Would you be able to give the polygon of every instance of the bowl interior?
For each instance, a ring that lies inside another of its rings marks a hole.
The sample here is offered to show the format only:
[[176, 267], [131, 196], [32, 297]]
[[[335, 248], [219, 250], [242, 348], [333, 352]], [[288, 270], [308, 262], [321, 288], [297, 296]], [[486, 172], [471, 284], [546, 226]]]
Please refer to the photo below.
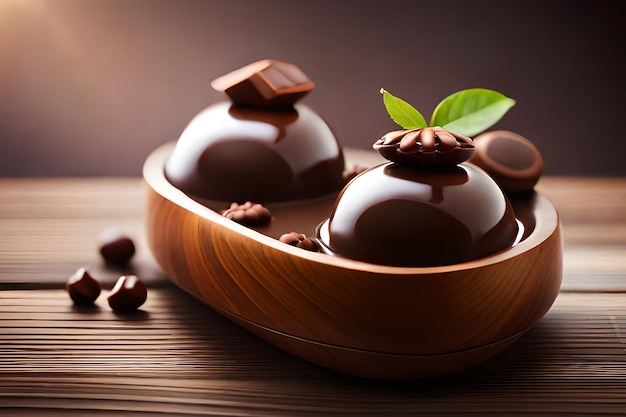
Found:
[[[231, 227], [237, 232], [248, 234], [253, 238], [269, 242], [263, 238], [271, 238], [270, 243], [284, 249], [284, 245], [276, 241], [281, 235], [291, 232], [303, 233], [308, 237], [318, 237], [321, 249], [326, 254], [332, 253], [324, 243], [329, 240], [323, 237], [327, 235], [328, 218], [333, 208], [338, 192], [314, 198], [295, 201], [263, 203], [272, 212], [272, 221], [264, 225], [243, 227], [230, 221], [226, 222], [226, 226]], [[184, 193], [171, 184], [161, 172], [167, 158], [175, 145], [171, 143], [163, 146], [155, 151], [151, 158], [151, 164], [146, 164], [150, 171], [149, 178], [150, 182], [157, 181], [158, 189], [165, 192], [167, 198], [194, 211], [200, 216], [216, 220], [216, 215], [221, 219], [220, 211], [228, 208], [233, 201], [210, 200]], [[538, 206], [546, 206], [541, 197], [534, 192], [509, 198], [515, 212], [519, 230], [514, 246], [518, 246], [533, 235], [537, 223], [536, 216]], [[354, 155], [349, 149], [345, 151], [347, 165], [357, 165], [364, 157], [358, 154]], [[372, 157], [370, 164], [375, 165], [385, 162]], [[363, 263], [338, 256], [332, 256], [336, 259], [346, 259], [350, 262]], [[390, 267], [392, 268], [407, 269], [404, 267]]]
[[[282, 234], [293, 232], [302, 233], [309, 237], [320, 237], [321, 248], [325, 255], [331, 252], [325, 247], [323, 238], [328, 218], [332, 211], [338, 192], [311, 199], [263, 204], [272, 212], [272, 221], [268, 224], [260, 226], [243, 226], [222, 217], [220, 211], [228, 208], [232, 202], [206, 199], [184, 193], [168, 181], [163, 172], [163, 168], [174, 147], [174, 143], [168, 143], [155, 150], [146, 163], [144, 175], [149, 184], [168, 199], [200, 216], [220, 223], [237, 233], [241, 233], [281, 250], [292, 251], [296, 255], [312, 257], [317, 261], [334, 263], [339, 262], [343, 267], [366, 268], [389, 268], [403, 274], [408, 270], [419, 275], [421, 269], [430, 273], [433, 268], [462, 268], [467, 264], [478, 262], [500, 262], [502, 257], [511, 257], [538, 244], [546, 237], [546, 233], [535, 233], [537, 224], [537, 212], [544, 212], [551, 215], [541, 221], [549, 227], [544, 232], [554, 227], [558, 221], [557, 215], [550, 203], [542, 196], [534, 192], [516, 196], [510, 198], [519, 228], [519, 233], [513, 247], [481, 259], [451, 266], [421, 268], [419, 267], [395, 267], [374, 265], [338, 256], [326, 256], [320, 257], [316, 254], [292, 248], [277, 241]], [[344, 151], [347, 166], [372, 166], [386, 162], [369, 155], [363, 155], [348, 149]], [[532, 237], [531, 242], [526, 241]]]

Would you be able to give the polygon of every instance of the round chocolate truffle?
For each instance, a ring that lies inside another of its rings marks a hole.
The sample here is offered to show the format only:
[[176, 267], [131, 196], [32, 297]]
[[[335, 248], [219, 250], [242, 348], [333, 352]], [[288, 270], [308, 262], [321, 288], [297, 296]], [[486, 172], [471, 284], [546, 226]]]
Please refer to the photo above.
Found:
[[543, 160], [539, 151], [533, 143], [526, 138], [516, 133], [503, 130], [496, 130], [483, 133], [477, 136], [473, 142], [476, 149], [469, 161], [483, 168], [502, 188], [508, 194], [531, 191], [539, 180], [543, 170]]
[[511, 204], [493, 179], [481, 169], [468, 163], [434, 169], [419, 169], [407, 164], [388, 163], [368, 170], [358, 176], [344, 188], [338, 197], [330, 217], [319, 229], [319, 239], [331, 253], [366, 262], [391, 266], [424, 267], [457, 264], [490, 255], [512, 246], [518, 234], [518, 225]]

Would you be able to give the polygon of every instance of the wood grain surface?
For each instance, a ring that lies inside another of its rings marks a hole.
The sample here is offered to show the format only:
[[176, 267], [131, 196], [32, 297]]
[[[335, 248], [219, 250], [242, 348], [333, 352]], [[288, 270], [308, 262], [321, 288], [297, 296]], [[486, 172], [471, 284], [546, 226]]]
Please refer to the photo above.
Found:
[[110, 312], [101, 299], [94, 310], [74, 310], [63, 290], [0, 290], [0, 346], [2, 361], [0, 367], [0, 415], [41, 415], [44, 411], [70, 415], [201, 415], [275, 416], [280, 415], [415, 415], [419, 413], [483, 415], [536, 415], [542, 413], [623, 415], [626, 411], [626, 294], [563, 293], [552, 310], [524, 337], [480, 372], [442, 381], [389, 383], [351, 378], [310, 364], [278, 350], [218, 315], [176, 288], [151, 289], [142, 313], [131, 317], [119, 317]]
[[[155, 264], [143, 238], [144, 185], [138, 178], [94, 178], [86, 179], [0, 179], [0, 416], [76, 415], [130, 415], [316, 416], [411, 415], [626, 415], [626, 178], [543, 178], [537, 187], [553, 202], [561, 215], [565, 245], [563, 288], [552, 309], [522, 339], [482, 369], [460, 377], [438, 381], [389, 383], [348, 377], [308, 363], [279, 350], [222, 317], [171, 284]], [[115, 316], [106, 305], [106, 291], [120, 274], [131, 271], [142, 276], [149, 285], [148, 300], [138, 315]], [[127, 270], [112, 270], [100, 261], [95, 242], [100, 230], [116, 226], [134, 237], [138, 245], [137, 256]], [[67, 278], [80, 266], [86, 266], [104, 282], [105, 291], [93, 309], [75, 309], [62, 288]]]

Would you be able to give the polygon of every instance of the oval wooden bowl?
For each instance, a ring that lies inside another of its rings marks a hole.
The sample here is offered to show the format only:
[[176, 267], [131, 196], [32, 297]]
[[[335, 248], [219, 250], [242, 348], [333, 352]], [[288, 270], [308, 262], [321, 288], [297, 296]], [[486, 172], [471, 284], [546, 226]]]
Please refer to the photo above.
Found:
[[508, 250], [475, 261], [444, 267], [414, 268], [374, 265], [334, 256], [310, 252], [279, 242], [275, 236], [294, 230], [299, 214], [307, 233], [329, 215], [334, 196], [314, 201], [278, 205], [270, 208], [275, 219], [267, 230], [253, 230], [226, 219], [217, 211], [190, 197], [169, 183], [164, 174], [164, 164], [174, 144], [167, 144], [154, 151], [143, 166], [148, 190], [145, 216], [147, 239], [155, 258], [169, 278], [180, 287], [232, 320], [275, 345], [307, 360], [342, 372], [366, 377], [391, 379], [432, 377], [457, 372], [489, 359], [513, 343], [548, 311], [560, 290], [562, 271], [562, 240], [558, 214], [550, 202], [539, 194], [514, 203], [518, 217], [528, 231], [521, 242]]

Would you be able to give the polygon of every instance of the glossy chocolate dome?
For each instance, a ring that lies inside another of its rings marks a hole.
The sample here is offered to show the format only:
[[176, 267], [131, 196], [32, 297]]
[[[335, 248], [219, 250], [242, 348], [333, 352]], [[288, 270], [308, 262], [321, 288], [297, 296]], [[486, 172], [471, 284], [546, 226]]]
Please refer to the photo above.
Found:
[[342, 191], [337, 199], [330, 219], [320, 227], [320, 240], [332, 253], [353, 259], [381, 265], [420, 267], [448, 265], [460, 263], [484, 257], [513, 246], [518, 232], [518, 225], [510, 203], [494, 180], [477, 166], [467, 163], [435, 169], [418, 169], [408, 164], [388, 163], [364, 172], [351, 181]]
[[173, 185], [191, 195], [212, 200], [269, 202], [311, 198], [339, 190], [344, 184], [342, 176], [344, 165], [343, 153], [331, 130], [322, 118], [305, 105], [296, 105], [290, 110], [273, 110], [239, 107], [227, 102], [222, 102], [207, 108], [192, 120], [179, 139], [165, 167], [166, 176]]
[[227, 95], [232, 101], [217, 103], [205, 109], [192, 120], [183, 132], [165, 166], [166, 177], [176, 187], [190, 195], [210, 200], [271, 202], [313, 198], [340, 190], [343, 185], [344, 156], [332, 130], [321, 117], [308, 107], [296, 102], [310, 91], [314, 85], [299, 68], [292, 64], [271, 60], [261, 60], [227, 74], [213, 81], [212, 86]]

